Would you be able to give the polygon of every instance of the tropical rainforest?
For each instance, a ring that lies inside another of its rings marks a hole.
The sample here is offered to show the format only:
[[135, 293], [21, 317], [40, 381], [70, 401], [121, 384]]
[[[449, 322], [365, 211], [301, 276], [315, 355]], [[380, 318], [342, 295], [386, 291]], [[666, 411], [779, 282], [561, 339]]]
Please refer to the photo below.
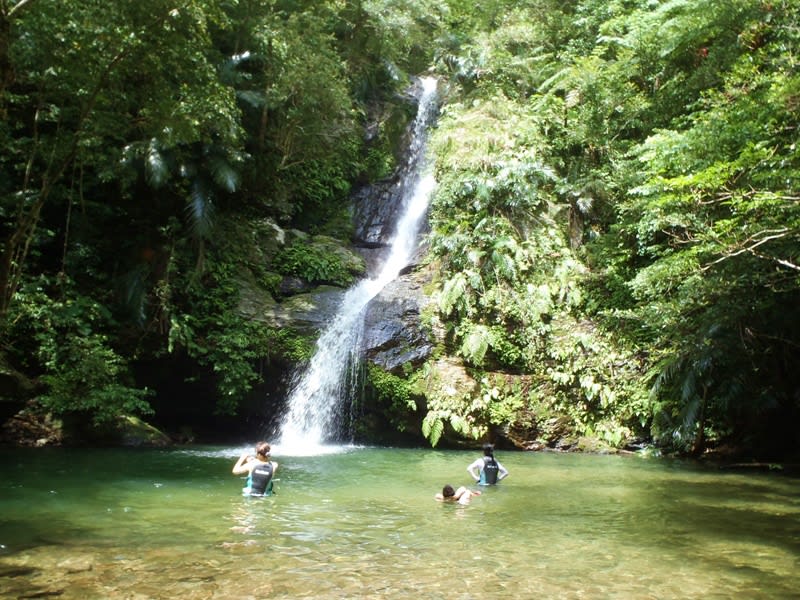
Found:
[[[278, 300], [284, 277], [347, 287], [360, 273], [309, 240], [350, 241], [352, 190], [390, 176], [399, 161], [398, 142], [412, 114], [402, 96], [413, 76], [434, 75], [443, 90], [440, 115], [428, 147], [437, 182], [429, 213], [425, 267], [434, 273], [422, 320], [439, 333], [434, 355], [459, 361], [477, 384], [471, 394], [426, 394], [435, 360], [391, 373], [370, 367], [364, 385], [391, 421], [435, 445], [442, 440], [502, 437], [528, 448], [570, 438], [572, 447], [624, 448], [643, 443], [670, 452], [698, 454], [727, 447], [770, 458], [797, 453], [800, 400], [800, 4], [787, 0], [96, 0], [0, 0], [0, 415], [5, 420], [22, 411], [99, 428], [125, 414], [170, 427], [207, 418], [221, 424], [245, 421], [270, 379], [309, 358], [314, 336], [247, 317], [239, 312], [242, 272]], [[276, 242], [275, 230], [295, 232], [291, 242]]]

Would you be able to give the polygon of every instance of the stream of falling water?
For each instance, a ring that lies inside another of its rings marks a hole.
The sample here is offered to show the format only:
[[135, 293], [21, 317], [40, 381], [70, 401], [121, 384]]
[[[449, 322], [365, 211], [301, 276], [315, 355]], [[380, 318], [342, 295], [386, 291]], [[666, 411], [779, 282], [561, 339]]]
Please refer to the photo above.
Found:
[[278, 443], [281, 454], [302, 455], [325, 453], [325, 444], [334, 441], [341, 428], [340, 415], [348, 413], [343, 407], [354, 396], [359, 360], [358, 355], [364, 323], [365, 307], [386, 285], [397, 277], [401, 269], [407, 265], [416, 247], [420, 229], [435, 183], [433, 176], [427, 170], [425, 155], [428, 129], [436, 113], [436, 78], [422, 78], [418, 113], [414, 122], [408, 163], [401, 181], [402, 201], [401, 213], [390, 246], [389, 255], [377, 276], [361, 281], [346, 292], [337, 314], [318, 340], [314, 355], [305, 369], [296, 374], [291, 386], [287, 403], [288, 409], [282, 422]]

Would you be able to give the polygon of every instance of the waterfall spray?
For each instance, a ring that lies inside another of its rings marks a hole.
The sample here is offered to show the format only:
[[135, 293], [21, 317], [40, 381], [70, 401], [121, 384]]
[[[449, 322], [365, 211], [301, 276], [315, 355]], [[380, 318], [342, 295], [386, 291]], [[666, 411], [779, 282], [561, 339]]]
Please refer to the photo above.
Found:
[[376, 277], [362, 280], [347, 291], [336, 316], [317, 341], [315, 352], [305, 370], [296, 374], [291, 387], [287, 403], [288, 409], [281, 426], [278, 444], [282, 454], [313, 454], [322, 452], [326, 442], [333, 441], [340, 428], [339, 417], [343, 404], [354, 397], [359, 361], [359, 352], [364, 323], [365, 306], [408, 264], [416, 247], [420, 229], [435, 182], [433, 176], [426, 171], [425, 156], [427, 131], [436, 109], [436, 79], [423, 77], [418, 113], [414, 125], [408, 165], [401, 181], [403, 207], [391, 242], [389, 255]]

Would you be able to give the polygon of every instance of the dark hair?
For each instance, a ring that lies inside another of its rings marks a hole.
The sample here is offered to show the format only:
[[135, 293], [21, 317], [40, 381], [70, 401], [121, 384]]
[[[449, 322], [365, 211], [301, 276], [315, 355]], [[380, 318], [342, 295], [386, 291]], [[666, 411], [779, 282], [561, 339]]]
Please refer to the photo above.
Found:
[[446, 484], [443, 488], [442, 492], [442, 496], [445, 498], [453, 497], [455, 495], [455, 491], [451, 484]]
[[256, 445], [255, 450], [257, 454], [265, 456], [269, 456], [271, 449], [270, 445], [265, 442], [260, 442]]
[[493, 457], [494, 447], [492, 444], [486, 443], [488, 444], [484, 444], [483, 449], [484, 456], [486, 456]]

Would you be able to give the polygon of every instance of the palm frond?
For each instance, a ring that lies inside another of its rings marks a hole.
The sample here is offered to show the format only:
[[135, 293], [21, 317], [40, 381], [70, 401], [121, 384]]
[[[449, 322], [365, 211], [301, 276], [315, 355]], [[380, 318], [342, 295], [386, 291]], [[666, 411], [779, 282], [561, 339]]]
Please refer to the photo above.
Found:
[[252, 90], [236, 90], [236, 96], [242, 103], [246, 104], [255, 109], [261, 109], [266, 103], [266, 98], [264, 94], [260, 92]]
[[207, 237], [210, 233], [213, 227], [213, 220], [214, 208], [212, 194], [200, 179], [193, 181], [192, 188], [186, 210], [190, 230], [194, 238], [201, 239]]
[[232, 166], [226, 158], [212, 153], [207, 159], [207, 164], [212, 176], [214, 182], [227, 192], [232, 193], [238, 189], [240, 179], [239, 174]]
[[169, 170], [166, 160], [159, 147], [156, 139], [152, 139], [147, 148], [145, 158], [145, 176], [148, 184], [155, 188], [158, 188], [165, 184], [169, 175]]
[[123, 276], [120, 281], [121, 293], [124, 305], [139, 325], [143, 324], [146, 317], [145, 313], [147, 294], [146, 283], [146, 279], [149, 272], [148, 267], [140, 264], [136, 266]]

